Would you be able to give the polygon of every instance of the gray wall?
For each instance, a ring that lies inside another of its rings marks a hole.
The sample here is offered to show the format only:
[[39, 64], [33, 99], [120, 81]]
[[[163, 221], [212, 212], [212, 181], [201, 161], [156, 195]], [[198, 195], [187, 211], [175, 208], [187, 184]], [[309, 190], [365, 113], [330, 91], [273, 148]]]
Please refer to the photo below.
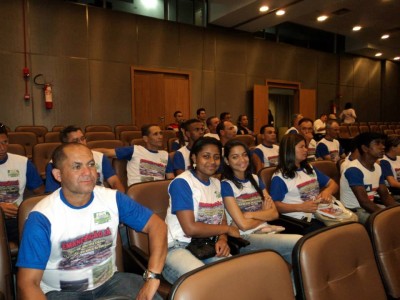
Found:
[[[205, 107], [209, 116], [229, 109], [235, 119], [242, 112], [251, 114], [253, 84], [264, 84], [266, 78], [301, 82], [303, 88], [317, 89], [318, 104], [317, 113], [327, 112], [331, 100], [336, 100], [341, 108], [348, 101], [353, 102], [361, 121], [399, 121], [400, 64], [349, 56], [339, 56], [302, 48], [255, 39], [250, 34], [215, 28], [201, 28], [54, 0], [27, 0], [27, 57], [32, 76], [41, 73], [45, 75], [46, 80], [53, 83], [54, 108], [50, 111], [44, 108], [42, 90], [30, 80], [29, 87], [32, 98], [28, 103], [23, 100], [25, 87], [21, 72], [24, 65], [23, 22], [21, 1], [1, 0], [0, 5], [0, 96], [1, 101], [0, 120], [11, 127], [26, 124], [44, 125], [49, 128], [58, 124], [108, 124], [112, 125], [135, 122], [131, 118], [131, 93], [130, 66], [136, 66], [190, 71], [192, 75], [192, 98], [191, 109], [193, 116], [197, 107]], [[339, 89], [340, 98], [336, 98]]]

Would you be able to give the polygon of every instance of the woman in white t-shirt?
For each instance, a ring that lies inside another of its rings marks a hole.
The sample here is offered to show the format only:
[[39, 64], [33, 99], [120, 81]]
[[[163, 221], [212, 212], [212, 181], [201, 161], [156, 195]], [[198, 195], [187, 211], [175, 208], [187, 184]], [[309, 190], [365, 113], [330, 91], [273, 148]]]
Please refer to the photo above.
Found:
[[343, 122], [347, 124], [351, 124], [355, 123], [357, 117], [356, 114], [355, 110], [353, 108], [351, 103], [349, 102], [345, 104], [345, 108], [341, 113], [339, 116], [339, 118], [343, 120]]

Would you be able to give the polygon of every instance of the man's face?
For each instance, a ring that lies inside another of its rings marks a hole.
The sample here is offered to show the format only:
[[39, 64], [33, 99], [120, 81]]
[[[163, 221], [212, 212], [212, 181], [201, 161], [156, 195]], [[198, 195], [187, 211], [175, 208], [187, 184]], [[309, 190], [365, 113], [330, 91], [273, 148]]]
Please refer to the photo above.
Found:
[[177, 113], [175, 117], [175, 119], [176, 123], [180, 124], [182, 122], [183, 118], [183, 114], [181, 113]]
[[203, 123], [199, 122], [197, 122], [191, 124], [186, 132], [187, 137], [194, 143], [196, 141], [201, 137], [204, 135], [204, 127]]
[[335, 122], [331, 124], [331, 128], [329, 128], [326, 130], [328, 135], [335, 139], [337, 139], [339, 135], [340, 130], [339, 128], [339, 124]]
[[53, 174], [56, 179], [61, 182], [61, 185], [64, 191], [64, 195], [71, 195], [69, 194], [79, 195], [90, 194], [93, 190], [96, 184], [97, 176], [97, 172], [92, 153], [88, 148], [78, 145], [73, 145], [75, 146], [65, 148], [64, 152], [67, 158], [61, 163], [60, 169], [54, 168], [53, 170]]
[[204, 121], [207, 119], [206, 112], [205, 111], [201, 111], [198, 116], [198, 119]]
[[71, 132], [68, 134], [68, 138], [67, 142], [70, 143], [79, 143], [85, 145], [86, 145], [86, 138], [82, 132], [83, 131], [79, 130], [77, 131]]
[[241, 119], [241, 125], [245, 127], [249, 126], [248, 125], [248, 117], [247, 116], [243, 116]]
[[236, 131], [234, 125], [229, 121], [224, 121], [224, 125], [223, 136], [227, 139], [229, 140], [234, 138], [235, 136], [236, 138]]
[[153, 126], [149, 128], [149, 135], [143, 137], [146, 143], [148, 148], [152, 150], [157, 150], [162, 148], [163, 144], [163, 135], [160, 127], [158, 126]]
[[215, 117], [217, 118], [214, 118], [210, 120], [210, 124], [209, 129], [211, 133], [216, 133], [216, 129], [218, 124], [219, 124], [219, 118]]
[[226, 114], [224, 120], [225, 121], [231, 121], [231, 114]]
[[268, 145], [269, 146], [275, 143], [276, 143], [276, 133], [275, 128], [271, 127], [267, 127], [266, 129], [265, 127], [263, 138], [264, 144]]
[[300, 124], [300, 134], [307, 138], [308, 136], [308, 138], [313, 136], [313, 124], [309, 121], [305, 121]]
[[325, 123], [328, 119], [327, 115], [322, 115], [320, 119], [321, 119], [321, 121]]
[[0, 160], [4, 160], [6, 158], [8, 149], [8, 145], [9, 143], [8, 138], [6, 134], [2, 133], [1, 135], [0, 133]]
[[384, 144], [384, 140], [378, 139], [377, 140], [373, 140], [370, 144], [367, 151], [373, 158], [378, 159], [382, 158], [385, 152], [384, 153], [385, 148]]

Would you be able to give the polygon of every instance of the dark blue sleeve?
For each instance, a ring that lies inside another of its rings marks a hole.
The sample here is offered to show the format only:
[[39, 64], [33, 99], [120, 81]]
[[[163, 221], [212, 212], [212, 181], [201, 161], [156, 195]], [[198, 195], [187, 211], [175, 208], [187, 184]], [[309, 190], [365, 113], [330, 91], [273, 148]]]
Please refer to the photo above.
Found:
[[52, 173], [53, 166], [52, 163], [48, 163], [46, 167], [46, 173], [45, 192], [48, 193], [53, 192], [56, 190], [60, 187], [60, 183], [55, 179]]
[[319, 143], [316, 148], [316, 157], [319, 158], [323, 158], [325, 156], [330, 154], [328, 148], [325, 144], [321, 143]]
[[176, 151], [180, 149], [181, 145], [177, 142], [175, 142], [177, 141], [173, 142], [171, 148], [172, 148], [171, 151]]
[[343, 147], [339, 144], [339, 155], [341, 155], [345, 152], [344, 151]]
[[298, 134], [298, 132], [294, 129], [291, 130], [287, 133], [292, 134]]
[[[380, 178], [379, 179], [379, 184], [385, 184], [385, 178], [383, 174], [383, 170], [382, 170]], [[381, 169], [382, 169], [381, 166], [379, 166]]]
[[186, 180], [179, 178], [175, 178], [171, 183], [169, 187], [169, 193], [171, 200], [171, 211], [174, 215], [177, 211], [184, 210], [194, 210], [193, 198], [193, 194], [191, 189], [189, 185]]
[[267, 189], [266, 188], [266, 187], [264, 183], [260, 177], [258, 177], [258, 184], [261, 190]]
[[271, 181], [271, 185], [270, 190], [269, 192], [273, 201], [282, 201], [285, 197], [285, 195], [289, 192], [285, 183], [280, 177], [276, 176], [274, 176]]
[[232, 188], [230, 184], [228, 182], [224, 181], [222, 181], [221, 184], [221, 193], [222, 197], [234, 197], [234, 193]]
[[51, 225], [48, 219], [42, 214], [38, 212], [31, 212], [28, 217], [25, 223], [21, 241], [18, 252], [17, 267], [45, 270], [51, 251], [51, 243], [50, 239], [51, 231]]
[[254, 153], [260, 158], [261, 162], [264, 162], [264, 155], [262, 151], [260, 150], [262, 149], [257, 148], [255, 149], [254, 149], [253, 153]]
[[43, 186], [43, 181], [39, 174], [37, 170], [31, 161], [28, 160], [27, 162], [26, 181], [26, 186], [29, 190], [33, 190], [40, 187], [42, 184]]
[[353, 186], [364, 186], [364, 182], [363, 180], [364, 176], [363, 174], [358, 168], [354, 167], [349, 167], [344, 173], [344, 175], [348, 181], [350, 187]]
[[174, 154], [173, 163], [173, 169], [176, 170], [185, 170], [185, 164], [183, 156], [181, 152], [179, 151], [178, 151]]
[[153, 213], [151, 210], [145, 207], [133, 200], [129, 197], [121, 192], [117, 191], [116, 196], [117, 203], [119, 214], [120, 221], [133, 229], [137, 231], [142, 231], [144, 227], [147, 223]]
[[168, 159], [166, 169], [166, 173], [174, 173], [173, 162], [172, 164], [171, 158], [168, 154]]
[[389, 162], [385, 160], [381, 160], [380, 163], [380, 165], [382, 170], [382, 174], [384, 178], [389, 177], [387, 176], [392, 176], [394, 177], [391, 166]]
[[104, 179], [106, 180], [111, 177], [115, 175], [115, 173], [114, 169], [113, 169], [110, 161], [106, 155], [103, 155], [102, 164], [102, 171]]
[[115, 149], [116, 156], [118, 159], [122, 159], [131, 160], [132, 156], [134, 152], [134, 147], [132, 146], [128, 146], [126, 147], [119, 147]]
[[328, 176], [321, 172], [316, 168], [313, 168], [317, 176], [317, 178], [319, 185], [320, 189], [324, 188], [328, 183], [330, 179]]

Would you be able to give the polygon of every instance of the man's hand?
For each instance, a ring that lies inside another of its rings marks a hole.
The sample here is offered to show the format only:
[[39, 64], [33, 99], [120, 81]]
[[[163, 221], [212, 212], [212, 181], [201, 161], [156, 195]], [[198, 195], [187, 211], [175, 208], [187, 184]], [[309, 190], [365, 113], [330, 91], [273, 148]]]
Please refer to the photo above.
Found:
[[160, 284], [160, 280], [158, 279], [149, 279], [149, 280], [145, 282], [145, 283], [139, 292], [136, 298], [138, 300], [152, 300]]
[[228, 240], [220, 238], [222, 239], [218, 239], [218, 240], [215, 245], [216, 255], [218, 257], [226, 257], [230, 255], [230, 249], [227, 243], [227, 241]]
[[2, 202], [0, 204], [1, 209], [3, 210], [6, 217], [13, 218], [17, 216], [18, 210], [18, 206], [12, 203], [8, 203]]
[[227, 235], [238, 238], [239, 236], [240, 238], [240, 233], [238, 228], [235, 226], [229, 226], [229, 228], [227, 234]]

